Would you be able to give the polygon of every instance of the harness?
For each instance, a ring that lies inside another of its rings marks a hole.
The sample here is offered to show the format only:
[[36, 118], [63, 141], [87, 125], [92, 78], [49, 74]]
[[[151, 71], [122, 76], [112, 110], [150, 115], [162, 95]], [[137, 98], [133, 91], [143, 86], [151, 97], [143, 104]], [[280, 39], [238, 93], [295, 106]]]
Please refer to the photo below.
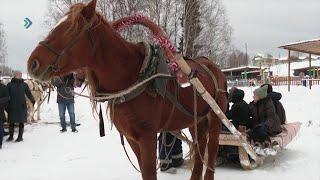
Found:
[[[56, 56], [52, 64], [47, 67], [45, 71], [38, 76], [41, 77], [42, 77], [51, 72], [60, 72], [61, 68], [61, 63], [62, 59], [67, 52], [69, 50], [81, 39], [83, 35], [87, 34], [87, 35], [89, 42], [90, 45], [92, 49], [93, 55], [95, 54], [94, 42], [93, 41], [92, 35], [90, 29], [92, 29], [95, 27], [92, 27], [95, 22], [97, 18], [96, 14], [95, 16], [91, 18], [89, 22], [84, 18], [83, 19], [85, 22], [85, 24], [83, 28], [77, 36], [68, 43], [67, 43], [66, 47], [61, 50], [58, 50], [51, 46], [48, 42], [44, 41], [39, 42], [39, 46], [40, 45], [44, 47]], [[96, 26], [97, 27], [99, 24]]]
[[[140, 71], [138, 80], [130, 87], [123, 91], [115, 93], [97, 93], [95, 99], [99, 101], [109, 101], [112, 105], [112, 106], [127, 102], [135, 98], [144, 92], [147, 92], [150, 96], [155, 97], [159, 95], [166, 98], [181, 112], [186, 115], [190, 117], [194, 117], [194, 113], [187, 110], [179, 101], [177, 92], [179, 87], [177, 82], [174, 81], [175, 86], [174, 95], [166, 89], [168, 79], [172, 79], [176, 77], [169, 75], [167, 63], [160, 46], [156, 45], [152, 46], [144, 42], [145, 49], [146, 55], [141, 68]], [[206, 66], [194, 60], [190, 60], [196, 63], [208, 73], [213, 81], [216, 92], [215, 94], [216, 98], [220, 93], [225, 93], [226, 91], [219, 88], [217, 80], [212, 71]], [[201, 119], [206, 116], [207, 112], [197, 117]]]

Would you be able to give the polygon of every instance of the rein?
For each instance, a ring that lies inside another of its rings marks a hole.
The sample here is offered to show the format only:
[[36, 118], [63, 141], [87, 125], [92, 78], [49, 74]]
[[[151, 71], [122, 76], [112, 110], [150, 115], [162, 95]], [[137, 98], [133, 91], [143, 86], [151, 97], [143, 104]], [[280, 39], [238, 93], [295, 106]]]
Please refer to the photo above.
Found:
[[130, 94], [131, 92], [136, 90], [140, 87], [147, 85], [148, 83], [156, 78], [171, 78], [172, 76], [167, 74], [159, 73], [156, 74], [138, 83], [136, 83], [130, 87], [124, 90], [114, 93], [99, 93], [99, 95], [98, 97], [94, 97], [80, 94], [73, 91], [73, 94], [78, 96], [87, 98], [94, 101], [108, 101], [120, 98], [120, 103], [122, 98], [126, 95]]

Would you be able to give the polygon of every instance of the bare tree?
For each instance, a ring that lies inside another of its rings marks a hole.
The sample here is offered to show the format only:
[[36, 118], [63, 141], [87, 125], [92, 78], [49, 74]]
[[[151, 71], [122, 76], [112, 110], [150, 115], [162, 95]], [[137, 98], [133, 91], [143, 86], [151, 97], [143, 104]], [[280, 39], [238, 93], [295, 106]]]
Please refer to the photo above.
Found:
[[[220, 66], [225, 66], [228, 53], [230, 49], [232, 30], [227, 18], [223, 4], [218, 0], [150, 0], [146, 1], [136, 0], [99, 0], [97, 4], [98, 11], [109, 21], [113, 21], [117, 19], [137, 13], [141, 13], [147, 16], [162, 27], [174, 44], [186, 55], [193, 57], [203, 55], [215, 60]], [[46, 23], [50, 29], [58, 20], [60, 20], [72, 4], [80, 2], [87, 2], [90, 0], [49, 0], [48, 14]], [[145, 41], [150, 41], [148, 34], [145, 32], [143, 27], [134, 27], [125, 30], [122, 34], [123, 37], [132, 42]]]
[[0, 72], [1, 70], [0, 75], [4, 76], [5, 75], [12, 76], [12, 74], [13, 70], [9, 67], [6, 65], [7, 55], [7, 51], [6, 36], [5, 32], [3, 28], [3, 24], [1, 22], [0, 24]]
[[0, 25], [0, 64], [4, 65], [6, 64], [7, 52], [6, 37], [6, 36], [5, 32], [3, 28], [3, 24], [1, 22]]
[[243, 52], [239, 50], [234, 48], [232, 51], [232, 52], [227, 58], [227, 62], [226, 67], [227, 67], [233, 68], [232, 67], [247, 66], [249, 63], [249, 58], [246, 53]]
[[203, 55], [215, 60], [221, 67], [225, 66], [227, 58], [227, 54], [229, 53], [231, 45], [232, 29], [229, 23], [224, 7], [220, 1], [221, 0], [214, 0], [210, 1], [204, 1], [201, 8], [202, 16], [202, 22], [203, 28], [197, 43], [201, 45], [198, 55]]

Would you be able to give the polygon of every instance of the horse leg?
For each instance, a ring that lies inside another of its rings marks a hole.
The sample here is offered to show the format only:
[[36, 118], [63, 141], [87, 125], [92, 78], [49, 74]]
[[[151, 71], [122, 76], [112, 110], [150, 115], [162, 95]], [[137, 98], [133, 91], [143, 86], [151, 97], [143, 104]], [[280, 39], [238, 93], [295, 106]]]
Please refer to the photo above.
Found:
[[157, 135], [158, 134], [155, 133], [139, 138], [139, 143], [141, 159], [141, 165], [140, 167], [142, 175], [142, 179], [145, 180], [155, 180], [157, 179], [156, 172], [156, 162], [157, 154], [156, 156], [157, 144]]
[[[204, 180], [214, 180], [214, 176], [215, 164], [218, 152], [219, 144], [219, 136], [221, 129], [221, 121], [218, 117], [214, 112], [210, 112], [208, 116], [209, 122], [209, 141], [207, 145], [208, 151], [208, 160], [207, 164], [208, 168], [207, 169], [204, 178]], [[225, 96], [221, 96], [217, 101], [218, 104], [225, 113], [227, 105], [227, 100]]]
[[[197, 140], [198, 144], [194, 144], [193, 147], [193, 151], [194, 165], [192, 173], [191, 180], [202, 180], [203, 168], [203, 164], [204, 156], [207, 140], [206, 133], [207, 135], [207, 127], [208, 121], [206, 120], [204, 120], [197, 125]], [[196, 139], [195, 129], [194, 127], [190, 127], [189, 130], [194, 140]], [[200, 149], [200, 153], [199, 151]]]
[[35, 111], [34, 113], [35, 109], [34, 107], [30, 102], [31, 114], [30, 112], [31, 118], [31, 123], [34, 122], [34, 115]]
[[141, 167], [141, 161], [140, 148], [138, 143], [132, 140], [127, 138], [127, 140], [129, 144], [136, 156], [139, 164], [139, 167]]
[[32, 115], [33, 115], [34, 108], [32, 107], [31, 103], [27, 102], [27, 123], [32, 123], [33, 119]]
[[[41, 120], [40, 119], [40, 107], [38, 107], [37, 110], [37, 121]], [[39, 102], [37, 102], [37, 106], [39, 106]]]
[[206, 173], [205, 172], [204, 180], [212, 180], [214, 179], [214, 175], [215, 165], [217, 155], [219, 146], [219, 136], [221, 128], [221, 122], [217, 116], [213, 113], [210, 113], [209, 124], [209, 140], [207, 145], [208, 151], [208, 157]]

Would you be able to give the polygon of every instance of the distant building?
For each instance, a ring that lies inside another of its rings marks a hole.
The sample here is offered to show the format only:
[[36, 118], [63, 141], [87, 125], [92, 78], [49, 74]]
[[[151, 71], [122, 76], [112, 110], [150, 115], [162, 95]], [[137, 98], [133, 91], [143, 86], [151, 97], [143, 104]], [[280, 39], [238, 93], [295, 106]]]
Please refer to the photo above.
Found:
[[222, 71], [225, 75], [228, 80], [246, 79], [260, 79], [261, 77], [261, 71], [263, 71], [266, 69], [264, 68], [260, 69], [260, 67], [256, 66], [240, 66], [242, 67], [230, 68], [226, 69], [222, 69]]
[[254, 66], [258, 66], [269, 67], [279, 63], [279, 60], [275, 58], [271, 55], [270, 54], [266, 55], [260, 54], [258, 54], [254, 56], [252, 61]]
[[310, 67], [308, 66], [304, 67], [294, 69], [294, 74], [292, 75], [297, 76], [299, 76], [303, 78], [305, 76], [313, 77], [314, 78], [318, 78], [319, 76], [320, 66], [311, 66], [311, 73], [310, 71]]

